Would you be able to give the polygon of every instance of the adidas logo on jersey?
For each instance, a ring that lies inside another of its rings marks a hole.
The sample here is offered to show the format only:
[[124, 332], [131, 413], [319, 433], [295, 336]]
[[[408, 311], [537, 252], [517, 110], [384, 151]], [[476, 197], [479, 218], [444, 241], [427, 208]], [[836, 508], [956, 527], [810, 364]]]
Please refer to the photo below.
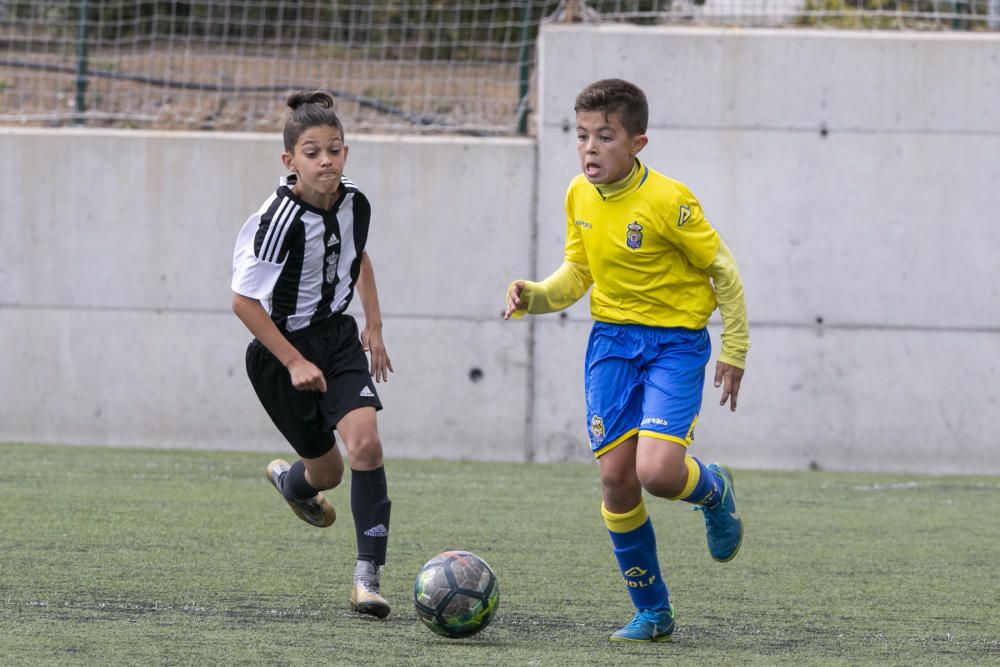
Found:
[[364, 386], [361, 391], [359, 395], [362, 397], [372, 397], [375, 395], [372, 391], [368, 386]]
[[364, 535], [371, 537], [388, 537], [388, 530], [383, 524], [379, 524], [375, 526], [365, 531], [364, 530]]

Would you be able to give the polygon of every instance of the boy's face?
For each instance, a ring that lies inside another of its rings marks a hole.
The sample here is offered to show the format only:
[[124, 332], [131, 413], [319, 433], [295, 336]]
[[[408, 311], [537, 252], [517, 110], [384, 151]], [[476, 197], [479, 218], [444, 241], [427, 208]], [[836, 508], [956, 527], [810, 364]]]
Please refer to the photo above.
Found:
[[589, 182], [596, 185], [612, 183], [625, 177], [633, 166], [635, 157], [648, 141], [645, 134], [630, 136], [621, 123], [621, 114], [616, 112], [607, 115], [607, 119], [601, 111], [582, 111], [577, 113], [577, 148], [583, 173]]
[[298, 175], [297, 188], [311, 204], [310, 197], [319, 197], [332, 195], [338, 192], [347, 157], [348, 150], [338, 129], [330, 126], [317, 126], [306, 129], [298, 139], [292, 153], [283, 153], [282, 159], [287, 169]]

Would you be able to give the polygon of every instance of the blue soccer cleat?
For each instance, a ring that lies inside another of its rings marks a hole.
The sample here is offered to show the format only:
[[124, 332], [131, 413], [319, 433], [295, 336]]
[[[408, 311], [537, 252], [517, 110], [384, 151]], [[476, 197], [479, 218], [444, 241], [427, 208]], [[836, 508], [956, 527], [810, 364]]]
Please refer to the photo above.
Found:
[[710, 508], [701, 506], [694, 508], [703, 511], [706, 525], [708, 548], [713, 559], [719, 562], [727, 562], [735, 558], [740, 548], [743, 535], [743, 521], [736, 508], [732, 473], [726, 465], [713, 463], [706, 467], [720, 479], [722, 487], [721, 496], [716, 504]]
[[615, 632], [610, 636], [609, 640], [619, 642], [666, 642], [671, 641], [671, 636], [675, 628], [673, 608], [671, 604], [667, 609], [659, 610], [640, 609], [630, 623]]

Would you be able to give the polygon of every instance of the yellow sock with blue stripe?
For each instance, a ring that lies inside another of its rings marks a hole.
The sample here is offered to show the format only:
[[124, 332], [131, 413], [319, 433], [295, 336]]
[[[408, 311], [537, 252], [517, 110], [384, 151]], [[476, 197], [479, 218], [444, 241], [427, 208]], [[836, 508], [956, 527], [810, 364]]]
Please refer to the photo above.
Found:
[[621, 514], [609, 512], [602, 503], [601, 511], [612, 541], [615, 555], [622, 573], [625, 584], [636, 609], [663, 609], [669, 605], [669, 593], [661, 574], [657, 555], [655, 535], [644, 503], [641, 499], [639, 505], [628, 512]]
[[693, 504], [712, 508], [718, 503], [723, 491], [719, 478], [695, 457], [685, 456], [685, 462], [688, 472], [687, 482], [683, 491], [671, 500], [681, 500]]

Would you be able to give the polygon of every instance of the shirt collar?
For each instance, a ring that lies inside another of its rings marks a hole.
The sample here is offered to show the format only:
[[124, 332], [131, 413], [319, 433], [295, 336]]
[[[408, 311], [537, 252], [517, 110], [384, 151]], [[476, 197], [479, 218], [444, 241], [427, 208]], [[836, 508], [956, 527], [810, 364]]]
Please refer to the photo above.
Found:
[[645, 180], [648, 174], [648, 168], [644, 165], [636, 158], [631, 169], [623, 179], [609, 184], [595, 185], [599, 195], [604, 201], [619, 199], [636, 190], [640, 187]]

